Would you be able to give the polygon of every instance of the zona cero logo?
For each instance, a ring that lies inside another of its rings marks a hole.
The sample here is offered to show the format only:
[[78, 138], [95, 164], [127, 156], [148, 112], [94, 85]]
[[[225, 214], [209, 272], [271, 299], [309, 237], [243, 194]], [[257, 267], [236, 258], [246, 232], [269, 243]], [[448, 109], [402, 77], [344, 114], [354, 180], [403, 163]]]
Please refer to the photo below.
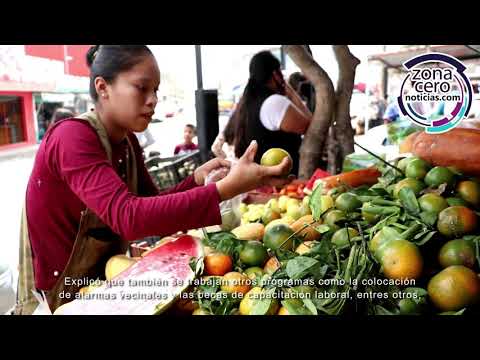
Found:
[[405, 62], [403, 66], [407, 70], [407, 74], [401, 86], [400, 95], [397, 99], [400, 111], [403, 115], [408, 117], [415, 123], [425, 128], [426, 133], [444, 133], [456, 127], [462, 119], [467, 117], [471, 107], [473, 94], [471, 82], [465, 74], [466, 67], [456, 58], [442, 53], [428, 53], [413, 58]]

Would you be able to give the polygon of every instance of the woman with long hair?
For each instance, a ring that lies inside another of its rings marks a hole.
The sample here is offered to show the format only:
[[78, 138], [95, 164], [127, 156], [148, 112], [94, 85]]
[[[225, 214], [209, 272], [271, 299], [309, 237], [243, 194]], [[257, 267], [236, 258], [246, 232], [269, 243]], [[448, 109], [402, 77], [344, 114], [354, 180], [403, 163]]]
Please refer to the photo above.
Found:
[[271, 148], [281, 148], [289, 152], [293, 160], [293, 166], [292, 173], [297, 175], [299, 163], [299, 150], [302, 140], [301, 136], [306, 132], [310, 124], [312, 115], [297, 93], [284, 79], [281, 69], [279, 60], [269, 51], [262, 51], [253, 56], [249, 68], [250, 76], [239, 104], [233, 115], [231, 120], [235, 126], [234, 137], [235, 154], [239, 158], [247, 148], [252, 140], [256, 140], [259, 147], [254, 160], [258, 162], [264, 152]]

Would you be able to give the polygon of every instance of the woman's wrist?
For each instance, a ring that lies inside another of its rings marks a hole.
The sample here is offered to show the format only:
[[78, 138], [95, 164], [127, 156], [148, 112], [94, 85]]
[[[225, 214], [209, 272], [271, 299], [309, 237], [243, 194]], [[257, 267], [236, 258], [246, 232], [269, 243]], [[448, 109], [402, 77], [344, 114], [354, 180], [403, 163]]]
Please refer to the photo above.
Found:
[[228, 177], [226, 177], [220, 180], [221, 181], [216, 182], [217, 190], [219, 194], [221, 202], [232, 198], [238, 195], [235, 191], [231, 185], [229, 180]]

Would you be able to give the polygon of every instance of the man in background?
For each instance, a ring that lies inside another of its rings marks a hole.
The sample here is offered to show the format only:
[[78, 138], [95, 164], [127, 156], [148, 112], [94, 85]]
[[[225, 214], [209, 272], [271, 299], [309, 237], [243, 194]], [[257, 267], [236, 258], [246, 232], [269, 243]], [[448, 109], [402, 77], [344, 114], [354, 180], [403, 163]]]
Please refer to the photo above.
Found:
[[392, 99], [394, 100], [391, 100], [385, 111], [383, 118], [384, 122], [384, 124], [388, 124], [389, 123], [394, 122], [399, 119], [400, 115], [398, 104], [396, 99]]

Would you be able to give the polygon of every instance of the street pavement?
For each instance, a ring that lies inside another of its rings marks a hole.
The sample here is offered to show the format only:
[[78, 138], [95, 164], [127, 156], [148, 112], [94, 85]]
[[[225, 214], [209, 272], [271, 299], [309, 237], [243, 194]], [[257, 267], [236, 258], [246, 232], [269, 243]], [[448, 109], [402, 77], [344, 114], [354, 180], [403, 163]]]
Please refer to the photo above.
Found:
[[0, 161], [0, 215], [2, 231], [1, 230], [2, 251], [0, 251], [0, 264], [9, 267], [13, 274], [13, 282], [12, 286], [16, 289], [18, 274], [17, 268], [18, 264], [19, 240], [20, 223], [21, 215], [27, 183], [32, 169], [34, 158], [33, 156], [15, 158], [3, 161]]

